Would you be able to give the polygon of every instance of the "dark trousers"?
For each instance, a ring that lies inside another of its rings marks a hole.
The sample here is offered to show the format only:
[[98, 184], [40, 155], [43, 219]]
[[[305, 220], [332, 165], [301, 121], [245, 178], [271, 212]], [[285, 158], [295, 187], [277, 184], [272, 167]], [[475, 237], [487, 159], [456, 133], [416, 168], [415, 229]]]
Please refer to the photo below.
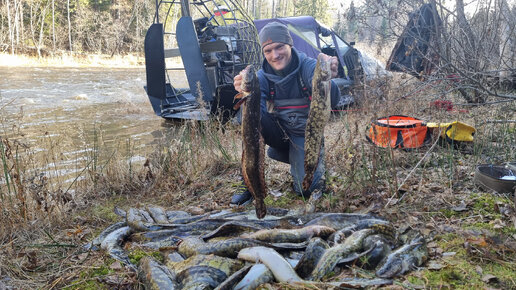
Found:
[[[302, 189], [302, 182], [305, 174], [304, 169], [304, 144], [305, 140], [304, 136], [297, 136], [287, 133], [287, 131], [283, 129], [275, 117], [269, 113], [262, 113], [261, 120], [261, 132], [264, 139], [264, 142], [275, 150], [283, 154], [288, 155], [288, 159], [291, 166], [291, 174], [293, 178], [295, 192], [301, 195]], [[322, 178], [325, 172], [324, 157], [324, 146], [323, 146], [319, 160], [318, 166], [314, 175], [312, 184], [309, 190], [311, 192], [316, 189], [322, 189], [324, 186], [324, 181]]]

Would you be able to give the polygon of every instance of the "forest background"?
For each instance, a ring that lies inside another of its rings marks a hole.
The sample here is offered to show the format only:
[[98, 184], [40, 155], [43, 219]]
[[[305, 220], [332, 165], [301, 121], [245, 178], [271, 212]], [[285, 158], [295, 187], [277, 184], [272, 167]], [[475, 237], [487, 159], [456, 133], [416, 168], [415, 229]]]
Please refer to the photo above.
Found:
[[[131, 54], [143, 57], [143, 43], [147, 29], [154, 20], [156, 0], [0, 0], [0, 53], [15, 55], [31, 55], [40, 57], [82, 56], [94, 54], [101, 54], [109, 56]], [[462, 95], [469, 102], [482, 102], [486, 99], [478, 94], [496, 95], [485, 84], [494, 78], [511, 82], [515, 75], [516, 51], [516, 0], [433, 1], [442, 19], [441, 39], [432, 45], [432, 50], [438, 52], [441, 64], [438, 69], [445, 74], [455, 73], [475, 75], [469, 80], [476, 93], [471, 94], [463, 91]], [[320, 0], [243, 0], [238, 3], [254, 19], [308, 15], [314, 16], [320, 22], [333, 29], [344, 39], [349, 42], [353, 41], [369, 49], [381, 60], [386, 60], [390, 51], [406, 25], [410, 13], [419, 8], [426, 1], [416, 0], [362, 0], [354, 1]], [[174, 26], [180, 16], [180, 5], [174, 5], [170, 22]], [[192, 9], [194, 18], [196, 11]]]

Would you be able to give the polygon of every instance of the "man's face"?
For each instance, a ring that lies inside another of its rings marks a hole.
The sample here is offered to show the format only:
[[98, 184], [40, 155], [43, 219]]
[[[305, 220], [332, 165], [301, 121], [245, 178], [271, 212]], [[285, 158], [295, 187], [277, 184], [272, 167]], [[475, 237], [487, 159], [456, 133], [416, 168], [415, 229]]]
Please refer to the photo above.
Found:
[[278, 71], [283, 69], [287, 67], [290, 62], [291, 58], [291, 46], [287, 44], [281, 43], [272, 43], [267, 45], [263, 48], [263, 52], [266, 59], [273, 69]]

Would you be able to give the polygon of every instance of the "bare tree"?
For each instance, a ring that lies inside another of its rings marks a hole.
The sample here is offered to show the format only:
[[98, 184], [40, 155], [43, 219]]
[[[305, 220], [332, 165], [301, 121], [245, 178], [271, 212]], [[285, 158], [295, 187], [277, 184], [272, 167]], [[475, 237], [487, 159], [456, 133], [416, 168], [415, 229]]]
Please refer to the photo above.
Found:
[[67, 14], [68, 32], [68, 37], [69, 49], [70, 53], [73, 53], [72, 36], [71, 31], [71, 27], [70, 10], [70, 0], [67, 0]]
[[7, 17], [8, 26], [9, 38], [11, 53], [12, 54], [14, 54], [14, 28], [11, 22], [11, 17], [10, 0], [4, 0], [6, 1]]
[[55, 24], [55, 4], [54, 0], [52, 0], [51, 4], [52, 8], [52, 39], [53, 49], [53, 53], [55, 53], [56, 49], [56, 41]]
[[[470, 7], [462, 0], [456, 0], [454, 8], [450, 7], [449, 3], [442, 0], [431, 0], [432, 5], [438, 13], [442, 23], [437, 29], [436, 36], [427, 41], [420, 39], [416, 40], [416, 45], [425, 45], [425, 51], [419, 51], [422, 59], [431, 65], [432, 70], [425, 70], [425, 73], [432, 73], [424, 78], [427, 84], [441, 91], [440, 97], [445, 97], [450, 94], [457, 94], [463, 98], [469, 103], [485, 103], [490, 96], [510, 98], [516, 98], [504, 92], [500, 84], [505, 77], [505, 84], [515, 83], [514, 79], [516, 74], [514, 67], [516, 48], [516, 3], [505, 0], [474, 1], [475, 7]], [[347, 23], [348, 29], [356, 27], [358, 41], [374, 40], [374, 45], [385, 47], [391, 45], [398, 39], [409, 21], [409, 15], [419, 9], [424, 4], [419, 0], [388, 0], [382, 1], [366, 0], [366, 5], [356, 7], [352, 4], [347, 13], [348, 19]], [[380, 17], [381, 21], [371, 21], [375, 18]], [[506, 78], [513, 78], [509, 82]]]

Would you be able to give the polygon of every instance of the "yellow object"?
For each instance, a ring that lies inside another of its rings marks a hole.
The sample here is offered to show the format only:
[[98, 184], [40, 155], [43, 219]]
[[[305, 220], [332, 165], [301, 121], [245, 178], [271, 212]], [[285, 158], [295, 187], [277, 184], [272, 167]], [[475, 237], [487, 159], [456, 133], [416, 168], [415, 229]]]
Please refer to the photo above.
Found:
[[441, 137], [447, 137], [450, 139], [457, 141], [463, 141], [472, 142], [474, 138], [473, 136], [476, 131], [475, 128], [467, 124], [457, 121], [449, 123], [427, 123], [427, 127], [432, 129], [437, 128], [441, 128]]

